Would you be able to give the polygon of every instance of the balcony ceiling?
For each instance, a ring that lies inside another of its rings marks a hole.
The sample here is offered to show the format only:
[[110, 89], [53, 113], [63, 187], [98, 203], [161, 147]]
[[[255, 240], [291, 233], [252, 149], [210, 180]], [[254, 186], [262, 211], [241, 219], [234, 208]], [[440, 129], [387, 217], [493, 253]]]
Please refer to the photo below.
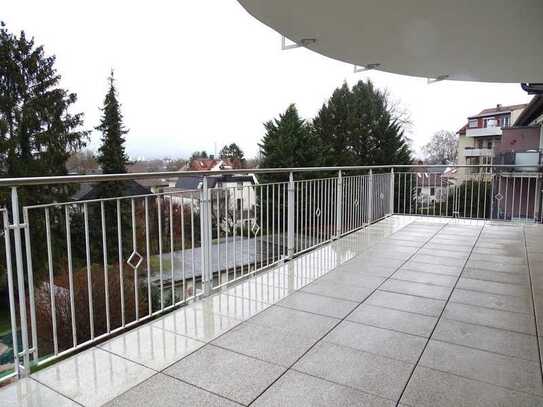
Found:
[[543, 82], [543, 54], [541, 48], [543, 41], [543, 0], [495, 1], [491, 0], [303, 0], [238, 0], [254, 17], [295, 42], [310, 38], [317, 40], [306, 47], [323, 55], [356, 65], [380, 64], [378, 70], [407, 75], [431, 78], [448, 75], [447, 79], [490, 82]]

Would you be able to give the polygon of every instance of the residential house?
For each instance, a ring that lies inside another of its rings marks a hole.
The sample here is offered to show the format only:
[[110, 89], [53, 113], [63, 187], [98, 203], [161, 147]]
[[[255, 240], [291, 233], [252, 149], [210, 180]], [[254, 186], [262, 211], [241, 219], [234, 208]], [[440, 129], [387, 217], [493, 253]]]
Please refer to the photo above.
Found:
[[[457, 132], [458, 136], [458, 146], [457, 165], [472, 165], [493, 164], [495, 158], [496, 150], [501, 144], [504, 129], [511, 127], [516, 121], [528, 104], [521, 104], [506, 106], [499, 104], [495, 107], [485, 109], [477, 114], [467, 118], [467, 123]], [[479, 169], [460, 169], [458, 172], [458, 179], [462, 180], [466, 175], [479, 172]]]
[[495, 163], [505, 165], [520, 165], [524, 167], [504, 168], [498, 169], [498, 175], [494, 181], [497, 200], [495, 207], [495, 216], [499, 218], [512, 219], [524, 219], [532, 216], [537, 219], [541, 211], [541, 177], [538, 169], [543, 163], [543, 95], [536, 95], [523, 110], [510, 127], [503, 129], [501, 143], [495, 148]]

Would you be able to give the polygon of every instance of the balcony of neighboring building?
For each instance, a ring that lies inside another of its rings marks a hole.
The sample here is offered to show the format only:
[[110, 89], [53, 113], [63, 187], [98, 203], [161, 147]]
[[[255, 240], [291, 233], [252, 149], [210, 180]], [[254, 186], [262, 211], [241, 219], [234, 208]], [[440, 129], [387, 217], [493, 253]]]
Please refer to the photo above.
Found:
[[494, 149], [490, 148], [481, 148], [465, 147], [464, 151], [464, 155], [466, 158], [470, 157], [493, 157], [494, 155]]

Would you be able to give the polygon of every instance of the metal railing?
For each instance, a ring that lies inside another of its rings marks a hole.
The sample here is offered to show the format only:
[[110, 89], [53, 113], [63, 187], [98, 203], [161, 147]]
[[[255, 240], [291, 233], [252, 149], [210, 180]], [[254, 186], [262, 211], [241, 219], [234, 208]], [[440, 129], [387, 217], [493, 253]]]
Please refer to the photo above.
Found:
[[[14, 368], [12, 375], [27, 376], [33, 366], [41, 365], [102, 340], [189, 302], [208, 295], [244, 278], [293, 258], [393, 214], [455, 217], [473, 219], [541, 221], [541, 172], [511, 172], [511, 167], [489, 166], [449, 167], [446, 172], [434, 172], [439, 166], [366, 166], [356, 167], [294, 168], [52, 177], [40, 178], [0, 179], [0, 191], [10, 198], [0, 211], [3, 221], [5, 252], [0, 264], [7, 274]], [[50, 187], [93, 182], [95, 187], [113, 185], [117, 195], [85, 200], [68, 199], [64, 202], [38, 202], [40, 186]], [[172, 190], [137, 195], [123, 194], [122, 183], [139, 179], [166, 178], [173, 179], [189, 175], [202, 177], [201, 187], [194, 190]], [[261, 183], [224, 183], [209, 187], [212, 176], [226, 174], [259, 174]]]

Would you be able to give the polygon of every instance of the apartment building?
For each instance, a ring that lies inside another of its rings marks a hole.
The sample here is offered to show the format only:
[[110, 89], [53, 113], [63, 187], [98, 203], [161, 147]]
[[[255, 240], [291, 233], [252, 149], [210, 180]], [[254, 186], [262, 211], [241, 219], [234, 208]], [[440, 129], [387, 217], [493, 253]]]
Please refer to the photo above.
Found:
[[[516, 121], [528, 104], [521, 104], [505, 106], [499, 104], [494, 107], [485, 109], [477, 114], [467, 118], [467, 122], [457, 133], [459, 137], [457, 163], [459, 165], [468, 165], [491, 164], [495, 161], [496, 150], [501, 144], [504, 130], [512, 126]], [[458, 177], [461, 177], [472, 171], [459, 170]]]

